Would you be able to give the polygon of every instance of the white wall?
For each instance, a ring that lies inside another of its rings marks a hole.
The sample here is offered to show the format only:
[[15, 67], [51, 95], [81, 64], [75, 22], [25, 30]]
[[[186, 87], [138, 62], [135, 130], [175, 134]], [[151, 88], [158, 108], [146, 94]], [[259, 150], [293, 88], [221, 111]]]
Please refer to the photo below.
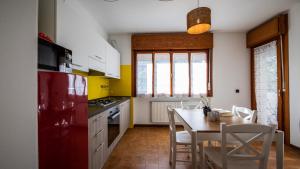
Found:
[[[213, 89], [212, 106], [222, 108], [231, 109], [232, 105], [234, 104], [239, 106], [250, 107], [251, 100], [250, 93], [250, 51], [246, 47], [246, 33], [215, 33], [214, 36], [213, 63]], [[241, 93], [235, 93], [235, 89], [239, 89]]]
[[[249, 51], [246, 47], [246, 33], [214, 33], [213, 65], [213, 90], [214, 96], [211, 100], [214, 107], [230, 109], [233, 104], [241, 106], [250, 107], [250, 56]], [[135, 124], [151, 124], [150, 111], [150, 98], [134, 98], [134, 118]], [[110, 39], [116, 40], [119, 49], [121, 53], [122, 64], [130, 64], [131, 60], [131, 38], [130, 34], [118, 34], [116, 35], [110, 35]], [[240, 89], [240, 93], [238, 94], [235, 93], [235, 89]]]
[[293, 6], [289, 13], [289, 65], [290, 97], [290, 137], [291, 135], [290, 142], [294, 145], [300, 147], [300, 106], [299, 102], [300, 98], [300, 89], [299, 91], [300, 83], [300, 75], [299, 77], [300, 70], [300, 65], [299, 67], [300, 61], [300, 19], [299, 21], [300, 15], [300, 3], [297, 3], [299, 4]]
[[0, 152], [0, 169], [38, 169], [37, 144], [37, 31], [38, 27], [37, 22], [38, 4], [37, 0], [28, 0], [24, 1], [10, 0], [0, 0], [0, 80]]
[[116, 47], [119, 52], [120, 52], [121, 56], [121, 65], [131, 65], [131, 34], [112, 34], [114, 35], [110, 35], [109, 38], [110, 41], [113, 40], [117, 42], [117, 46]]
[[63, 1], [64, 4], [67, 1], [68, 1], [67, 3], [71, 5], [71, 7], [75, 9], [80, 14], [82, 18], [85, 18], [85, 22], [82, 24], [93, 25], [93, 28], [91, 29], [96, 29], [99, 34], [106, 40], [108, 39], [108, 35], [106, 31], [103, 26], [98, 23], [96, 18], [82, 5], [82, 1], [81, 0], [60, 0], [58, 1]]

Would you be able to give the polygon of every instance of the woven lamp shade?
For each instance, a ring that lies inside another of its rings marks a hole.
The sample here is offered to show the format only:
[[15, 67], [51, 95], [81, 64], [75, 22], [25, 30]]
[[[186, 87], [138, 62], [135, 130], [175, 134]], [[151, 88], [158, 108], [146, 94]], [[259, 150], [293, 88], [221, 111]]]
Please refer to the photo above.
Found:
[[187, 32], [190, 34], [200, 34], [209, 31], [211, 27], [211, 12], [210, 8], [204, 7], [198, 7], [198, 8], [191, 10], [187, 15]]

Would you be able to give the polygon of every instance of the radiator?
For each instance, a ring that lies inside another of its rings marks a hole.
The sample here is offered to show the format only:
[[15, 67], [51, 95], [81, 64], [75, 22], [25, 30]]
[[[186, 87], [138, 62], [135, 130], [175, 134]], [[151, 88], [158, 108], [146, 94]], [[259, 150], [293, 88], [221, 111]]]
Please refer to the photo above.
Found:
[[[151, 121], [154, 123], [168, 123], [169, 121], [167, 111], [167, 106], [171, 105], [175, 107], [180, 107], [181, 105], [181, 103], [179, 102], [151, 102]], [[180, 122], [179, 121], [175, 115], [175, 121], [178, 122]]]

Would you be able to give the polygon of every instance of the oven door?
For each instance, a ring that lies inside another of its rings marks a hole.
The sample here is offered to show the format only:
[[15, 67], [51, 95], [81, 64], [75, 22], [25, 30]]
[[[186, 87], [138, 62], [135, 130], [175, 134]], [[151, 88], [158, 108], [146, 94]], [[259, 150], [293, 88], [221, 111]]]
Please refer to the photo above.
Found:
[[115, 139], [119, 136], [120, 130], [120, 112], [119, 110], [113, 113], [108, 116], [108, 147], [112, 144]]

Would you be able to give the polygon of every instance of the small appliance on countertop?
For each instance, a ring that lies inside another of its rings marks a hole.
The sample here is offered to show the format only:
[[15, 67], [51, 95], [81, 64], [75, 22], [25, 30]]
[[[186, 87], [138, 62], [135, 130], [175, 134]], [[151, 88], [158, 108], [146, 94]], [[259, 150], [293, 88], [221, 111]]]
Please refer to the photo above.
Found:
[[38, 41], [38, 68], [40, 69], [50, 71], [48, 70], [55, 71], [56, 71], [68, 73], [72, 73], [72, 51], [47, 40], [43, 39], [44, 38], [39, 38]]

